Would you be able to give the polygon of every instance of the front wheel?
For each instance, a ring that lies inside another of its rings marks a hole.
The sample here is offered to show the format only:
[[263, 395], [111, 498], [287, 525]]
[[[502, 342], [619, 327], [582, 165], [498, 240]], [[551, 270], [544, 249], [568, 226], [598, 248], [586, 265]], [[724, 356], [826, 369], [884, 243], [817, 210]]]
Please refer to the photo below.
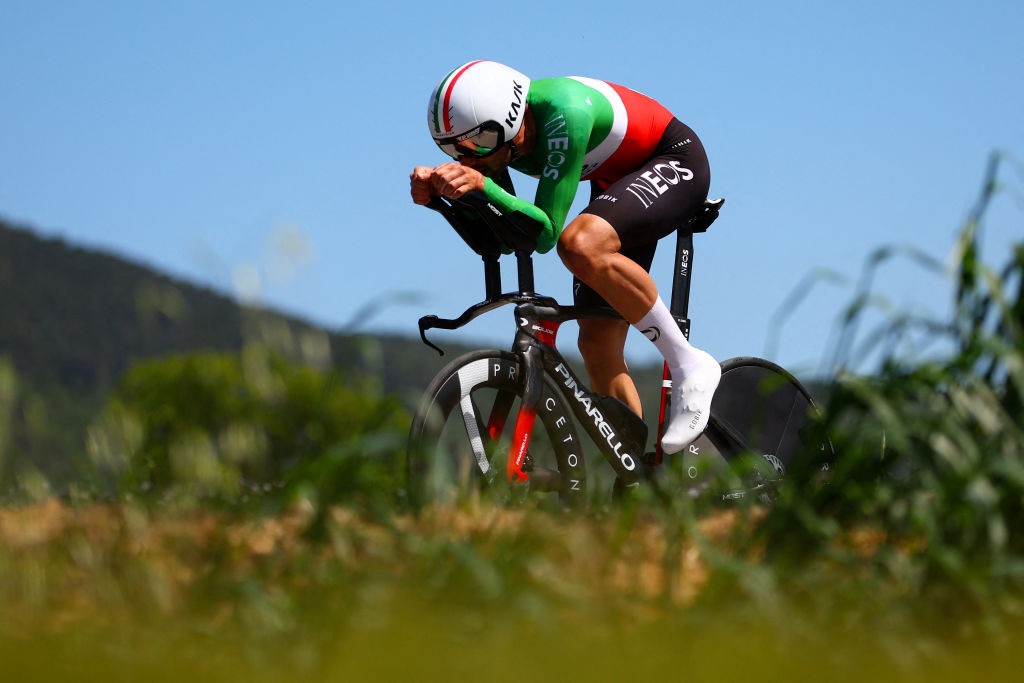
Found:
[[[522, 365], [514, 354], [497, 350], [480, 350], [463, 355], [445, 366], [431, 382], [414, 417], [410, 433], [406, 471], [408, 492], [415, 506], [436, 502], [449, 502], [485, 492], [500, 496], [509, 490], [505, 477], [505, 464], [523, 390]], [[525, 491], [546, 493], [565, 506], [583, 505], [586, 494], [586, 475], [581, 443], [572, 414], [565, 404], [552, 380], [544, 374], [541, 396], [524, 469], [528, 475]]]

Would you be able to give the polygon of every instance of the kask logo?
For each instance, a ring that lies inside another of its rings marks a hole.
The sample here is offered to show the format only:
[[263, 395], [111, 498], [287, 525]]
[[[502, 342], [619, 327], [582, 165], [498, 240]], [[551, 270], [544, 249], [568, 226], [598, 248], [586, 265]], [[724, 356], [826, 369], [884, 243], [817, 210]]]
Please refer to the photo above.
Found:
[[518, 119], [520, 113], [520, 109], [522, 105], [522, 86], [513, 80], [513, 101], [511, 102], [510, 109], [505, 120], [505, 125], [511, 128]]

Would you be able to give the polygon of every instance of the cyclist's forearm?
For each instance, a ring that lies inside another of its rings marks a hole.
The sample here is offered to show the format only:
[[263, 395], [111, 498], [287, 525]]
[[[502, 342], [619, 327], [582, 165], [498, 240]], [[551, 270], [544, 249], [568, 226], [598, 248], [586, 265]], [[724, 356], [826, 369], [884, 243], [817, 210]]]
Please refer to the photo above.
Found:
[[510, 194], [501, 188], [494, 180], [486, 178], [484, 188], [484, 193], [493, 204], [504, 211], [518, 211], [540, 224], [543, 228], [542, 232], [537, 241], [537, 252], [544, 253], [550, 251], [557, 241], [557, 236], [554, 225], [548, 215], [536, 205]]

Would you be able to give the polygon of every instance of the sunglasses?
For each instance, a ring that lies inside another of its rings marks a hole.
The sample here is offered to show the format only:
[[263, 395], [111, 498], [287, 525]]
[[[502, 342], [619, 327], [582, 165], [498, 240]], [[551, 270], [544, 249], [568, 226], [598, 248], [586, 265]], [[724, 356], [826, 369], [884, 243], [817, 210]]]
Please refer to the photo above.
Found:
[[[464, 156], [479, 158], [484, 158], [496, 152], [504, 143], [504, 129], [499, 122], [488, 121], [461, 135], [435, 140], [437, 144], [445, 153], [453, 158]], [[473, 145], [473, 149], [457, 144], [468, 140]]]

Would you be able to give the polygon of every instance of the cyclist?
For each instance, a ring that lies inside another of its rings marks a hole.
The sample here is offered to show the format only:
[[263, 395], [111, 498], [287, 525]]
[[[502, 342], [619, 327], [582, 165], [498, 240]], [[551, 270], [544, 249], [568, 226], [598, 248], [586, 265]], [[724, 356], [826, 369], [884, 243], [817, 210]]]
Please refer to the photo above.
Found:
[[[506, 65], [484, 60], [467, 63], [450, 72], [433, 91], [428, 105], [428, 124], [437, 146], [455, 160], [435, 167], [417, 166], [410, 175], [412, 200], [426, 205], [434, 194], [454, 200], [471, 191], [481, 191], [498, 208], [520, 211], [544, 226], [536, 248], [541, 254], [556, 246], [559, 256], [574, 276], [574, 301], [580, 305], [611, 305], [625, 320], [580, 320], [579, 346], [594, 391], [619, 398], [639, 415], [643, 408], [624, 359], [624, 344], [630, 323], [649, 338], [664, 356], [673, 378], [672, 417], [661, 441], [664, 452], [675, 453], [693, 441], [707, 425], [712, 397], [720, 378], [720, 366], [710, 354], [691, 345], [676, 324], [649, 273], [658, 240], [671, 233], [704, 205], [711, 174], [704, 149], [696, 134], [655, 100], [616, 84], [580, 77], [533, 80]], [[534, 204], [516, 197], [508, 171], [509, 167], [539, 179]], [[591, 202], [562, 229], [581, 180], [591, 181]]]

